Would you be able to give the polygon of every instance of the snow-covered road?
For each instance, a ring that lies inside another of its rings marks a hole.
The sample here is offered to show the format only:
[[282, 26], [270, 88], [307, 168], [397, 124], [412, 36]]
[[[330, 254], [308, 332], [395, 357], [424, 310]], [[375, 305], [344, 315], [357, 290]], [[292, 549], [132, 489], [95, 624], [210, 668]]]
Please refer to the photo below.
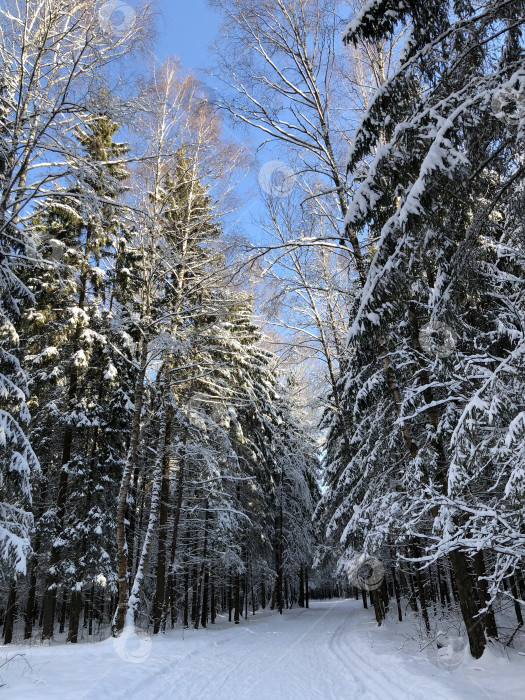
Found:
[[0, 671], [9, 698], [68, 699], [123, 698], [130, 699], [179, 698], [183, 700], [264, 700], [319, 700], [411, 698], [441, 700], [459, 698], [524, 698], [525, 664], [518, 658], [511, 663], [490, 653], [477, 663], [466, 657], [455, 671], [444, 670], [430, 654], [413, 654], [400, 650], [403, 630], [393, 623], [377, 630], [370, 611], [363, 611], [358, 601], [313, 602], [310, 610], [294, 609], [280, 616], [273, 613], [260, 613], [235, 627], [222, 622], [201, 631], [173, 632], [149, 642], [130, 641], [128, 648], [113, 640], [84, 645], [3, 649], [4, 655], [22, 653]]

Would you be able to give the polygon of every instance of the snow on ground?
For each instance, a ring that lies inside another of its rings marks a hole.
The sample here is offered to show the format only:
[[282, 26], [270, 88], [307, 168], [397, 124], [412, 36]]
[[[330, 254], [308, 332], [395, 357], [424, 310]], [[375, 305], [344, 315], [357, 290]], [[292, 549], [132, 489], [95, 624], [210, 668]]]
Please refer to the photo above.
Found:
[[157, 698], [233, 700], [285, 700], [420, 699], [445, 700], [483, 698], [512, 700], [525, 698], [525, 658], [515, 653], [505, 659], [501, 652], [488, 649], [480, 661], [458, 654], [445, 664], [433, 645], [421, 653], [408, 651], [404, 636], [414, 635], [410, 623], [388, 623], [378, 630], [370, 610], [364, 611], [360, 602], [352, 600], [313, 601], [309, 610], [293, 609], [280, 616], [266, 610], [235, 626], [219, 618], [217, 624], [200, 631], [173, 631], [152, 640], [133, 638], [78, 645], [12, 646], [2, 648], [0, 662], [13, 659], [0, 668], [1, 690], [11, 700], [22, 698], [72, 700], [118, 698], [147, 700]]

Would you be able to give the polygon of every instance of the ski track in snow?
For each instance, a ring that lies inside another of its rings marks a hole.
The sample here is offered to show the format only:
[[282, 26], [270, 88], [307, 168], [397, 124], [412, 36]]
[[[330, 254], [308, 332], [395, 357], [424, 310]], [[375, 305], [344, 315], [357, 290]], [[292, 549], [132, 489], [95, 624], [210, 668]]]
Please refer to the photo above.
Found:
[[[235, 627], [219, 619], [218, 624], [199, 631], [173, 632], [154, 639], [150, 655], [140, 663], [127, 663], [116, 652], [111, 639], [98, 644], [40, 647], [5, 647], [4, 654], [24, 653], [30, 665], [13, 662], [2, 675], [9, 700], [28, 699], [93, 700], [97, 698], [156, 700], [160, 698], [179, 698], [183, 700], [272, 700], [279, 697], [288, 700], [389, 700], [393, 698], [445, 700], [479, 697], [493, 700], [504, 695], [507, 700], [523, 698], [522, 679], [525, 667], [506, 663], [498, 666], [501, 659], [489, 659], [489, 664], [469, 660], [460, 671], [450, 673], [431, 663], [427, 657], [400, 652], [396, 643], [396, 626], [377, 630], [370, 610], [362, 611], [359, 601], [313, 601], [310, 610], [294, 609], [280, 615], [262, 611]], [[491, 695], [491, 687], [500, 690]]]

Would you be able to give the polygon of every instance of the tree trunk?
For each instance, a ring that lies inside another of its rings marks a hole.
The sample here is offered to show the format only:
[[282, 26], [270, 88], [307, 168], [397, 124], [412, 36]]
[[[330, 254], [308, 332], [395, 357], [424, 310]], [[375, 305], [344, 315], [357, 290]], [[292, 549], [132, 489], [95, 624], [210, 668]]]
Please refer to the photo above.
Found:
[[301, 564], [299, 571], [299, 575], [298, 579], [299, 589], [298, 603], [299, 607], [304, 607], [305, 603], [304, 598], [304, 568]]
[[[158, 521], [160, 506], [160, 497], [162, 481], [162, 466], [164, 462], [164, 453], [166, 445], [166, 436], [168, 420], [168, 411], [165, 403], [167, 399], [163, 398], [163, 403], [159, 417], [160, 429], [158, 441], [156, 462], [153, 472], [150, 509], [148, 524], [137, 569], [129, 599], [126, 603], [126, 607], [123, 622], [130, 625], [135, 623], [139, 608], [141, 595], [150, 555], [151, 547]], [[165, 381], [161, 385], [161, 395], [165, 398], [167, 390]]]
[[88, 610], [88, 635], [92, 637], [93, 631], [93, 622], [95, 599], [95, 588], [93, 583], [90, 590]]
[[199, 613], [200, 615], [200, 620], [203, 627], [206, 627], [208, 598], [208, 584], [209, 578], [207, 566], [207, 551], [208, 529], [209, 515], [208, 504], [206, 501], [205, 505], [206, 513], [205, 517], [204, 534], [201, 571], [199, 578], [198, 607], [195, 616], [195, 629], [198, 629], [199, 623]]
[[379, 590], [370, 591], [369, 593], [371, 600], [373, 604], [376, 621], [379, 627], [382, 625], [383, 617], [383, 610], [381, 602], [381, 596]]
[[[476, 604], [476, 591], [469, 573], [466, 554], [460, 551], [453, 551], [449, 556], [458, 590], [460, 607], [468, 635], [471, 653], [476, 658], [480, 658], [483, 653], [486, 643], [485, 636], [480, 621]], [[446, 494], [448, 490], [448, 472], [445, 448], [443, 444], [443, 437], [439, 430], [439, 418], [435, 404], [430, 379], [423, 365], [419, 365], [421, 380], [424, 386], [423, 396], [427, 405], [426, 413], [429, 421], [436, 433], [437, 439], [438, 467], [438, 480]], [[409, 322], [411, 329], [412, 343], [415, 349], [421, 350], [419, 335], [420, 330], [414, 313], [409, 309]], [[432, 515], [437, 518], [438, 512], [437, 507], [432, 507]]]
[[167, 613], [169, 607], [172, 611], [172, 620], [174, 623], [174, 606], [175, 602], [173, 598], [174, 586], [174, 576], [175, 558], [177, 549], [180, 518], [183, 498], [184, 474], [184, 462], [179, 463], [179, 470], [177, 482], [177, 500], [174, 511], [173, 522], [173, 529], [170, 556], [170, 568], [168, 576], [168, 585], [167, 585], [163, 611], [163, 620], [161, 623], [162, 630], [165, 625], [165, 620]]
[[211, 584], [210, 607], [210, 620], [211, 624], [215, 624], [216, 612], [216, 594], [215, 587], [213, 579], [211, 572], [210, 571]]
[[10, 582], [4, 625], [4, 644], [10, 644], [12, 640], [14, 628], [14, 619], [16, 600], [16, 579], [13, 577]]
[[483, 615], [485, 629], [488, 637], [497, 639], [498, 635], [497, 627], [493, 607], [489, 605], [490, 597], [488, 587], [488, 582], [486, 579], [486, 569], [484, 559], [483, 551], [481, 550], [474, 555], [474, 568], [477, 578], [477, 584], [480, 603], [482, 608], [487, 608], [487, 612]]
[[160, 508], [157, 561], [156, 582], [156, 587], [153, 605], [153, 612], [154, 634], [158, 633], [160, 629], [162, 620], [165, 616], [164, 606], [166, 597], [167, 533], [168, 523], [170, 471], [170, 457], [169, 448], [171, 441], [171, 426], [173, 418], [173, 409], [170, 405], [167, 412], [167, 423], [163, 462], [162, 471], [162, 478], [160, 498]]
[[202, 601], [201, 610], [201, 626], [205, 629], [207, 625], [208, 613], [208, 607], [209, 585], [209, 570], [207, 566], [206, 566], [203, 583]]
[[309, 567], [305, 566], [305, 602], [307, 610], [309, 607], [309, 602], [310, 598], [309, 593], [309, 585], [308, 568]]
[[279, 525], [277, 545], [275, 549], [276, 553], [276, 563], [277, 577], [275, 587], [276, 585], [276, 602], [279, 613], [283, 614], [283, 482], [283, 475], [281, 472], [280, 479], [280, 495], [279, 518]]
[[240, 595], [240, 574], [237, 573], [234, 578], [234, 623], [239, 625], [240, 619], [241, 610]]
[[35, 603], [37, 578], [36, 573], [37, 565], [36, 556], [32, 561], [29, 579], [30, 583], [24, 616], [24, 639], [26, 640], [31, 638], [32, 634], [35, 612]]
[[475, 593], [474, 589], [468, 568], [466, 555], [462, 552], [458, 550], [450, 551], [449, 557], [451, 561], [458, 593], [460, 607], [467, 630], [471, 653], [476, 659], [481, 657], [485, 648], [485, 638], [483, 626], [479, 617], [475, 597]]
[[125, 522], [127, 499], [130, 485], [131, 475], [135, 466], [140, 434], [141, 417], [144, 397], [144, 382], [147, 366], [148, 347], [147, 342], [143, 338], [140, 359], [140, 368], [135, 386], [134, 397], [134, 410], [132, 422], [131, 440], [128, 455], [121, 482], [117, 504], [116, 523], [116, 528], [118, 563], [118, 607], [115, 615], [114, 626], [114, 634], [120, 632], [123, 628], [128, 606], [128, 552], [126, 538], [126, 527]]
[[232, 620], [233, 598], [233, 576], [230, 570], [228, 593], [228, 612], [229, 610], [228, 621], [231, 622]]
[[59, 616], [59, 634], [64, 634], [67, 609], [67, 592], [68, 591], [64, 590], [62, 595], [62, 599]]
[[196, 617], [197, 613], [198, 597], [198, 583], [199, 579], [196, 565], [193, 569], [191, 578], [192, 584], [191, 618], [192, 623], [195, 624]]
[[185, 567], [184, 582], [184, 593], [183, 616], [183, 626], [186, 630], [189, 626], [189, 568], [187, 563]]
[[402, 612], [400, 590], [399, 585], [396, 574], [396, 570], [393, 565], [391, 568], [391, 573], [393, 584], [394, 592], [396, 600], [398, 614], [398, 618], [399, 622], [403, 622], [403, 617]]
[[[427, 601], [423, 578], [420, 568], [416, 565], [416, 578], [417, 588], [422, 615], [427, 632], [430, 632], [430, 623], [428, 614]], [[413, 554], [415, 558], [419, 557], [419, 551], [416, 545], [412, 545]]]
[[82, 597], [81, 590], [75, 588], [71, 593], [69, 622], [67, 642], [77, 643], [81, 608], [82, 606]]

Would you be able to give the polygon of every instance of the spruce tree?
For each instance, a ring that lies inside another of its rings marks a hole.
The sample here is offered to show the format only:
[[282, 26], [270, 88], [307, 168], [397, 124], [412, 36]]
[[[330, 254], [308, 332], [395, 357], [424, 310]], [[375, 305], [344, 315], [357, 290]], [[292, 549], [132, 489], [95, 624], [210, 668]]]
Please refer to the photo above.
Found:
[[[110, 312], [106, 305], [112, 289], [111, 259], [115, 258], [120, 233], [117, 229], [115, 204], [122, 191], [122, 181], [127, 176], [120, 165], [106, 165], [107, 161], [118, 160], [127, 149], [112, 140], [119, 127], [101, 114], [92, 121], [89, 131], [77, 131], [79, 146], [84, 152], [84, 167], [76, 173], [74, 185], [58, 192], [34, 214], [33, 224], [45, 264], [41, 274], [30, 276], [27, 283], [34, 293], [35, 303], [27, 315], [24, 333], [25, 364], [30, 378], [34, 416], [31, 438], [44, 465], [45, 485], [41, 492], [37, 530], [37, 554], [49, 557], [49, 570], [44, 597], [44, 638], [52, 637], [58, 580], [72, 591], [72, 608], [79, 611], [82, 586], [85, 582], [85, 564], [90, 537], [102, 526], [97, 520], [96, 496], [105, 478], [119, 478], [118, 472], [103, 475], [98, 461], [101, 434], [105, 427], [101, 402], [104, 403], [104, 381], [114, 381], [116, 370], [106, 333], [110, 324]], [[53, 544], [47, 555], [39, 551], [44, 540]], [[109, 433], [102, 449], [111, 451], [111, 438]], [[76, 641], [77, 632], [74, 625], [70, 632], [70, 641]], [[90, 555], [92, 561], [103, 561], [104, 557]]]
[[[435, 562], [447, 553], [452, 566], [460, 605], [473, 656], [482, 655], [490, 620], [481, 620], [476, 600], [487, 601], [482, 578], [472, 585], [474, 563], [469, 555], [487, 543], [481, 524], [487, 509], [485, 485], [498, 483], [508, 466], [497, 467], [503, 450], [480, 449], [498, 411], [498, 395], [491, 397], [492, 415], [484, 413], [487, 400], [507, 364], [520, 374], [521, 334], [496, 288], [519, 297], [523, 276], [520, 268], [521, 244], [507, 244], [506, 213], [519, 196], [522, 175], [516, 161], [520, 140], [520, 126], [493, 109], [502, 85], [519, 89], [523, 54], [518, 28], [523, 22], [523, 3], [490, 2], [480, 8], [465, 2], [399, 3], [385, 1], [366, 5], [348, 28], [347, 41], [381, 39], [391, 34], [399, 23], [412, 24], [394, 76], [377, 92], [359, 127], [348, 163], [352, 172], [366, 159], [369, 170], [351, 204], [344, 223], [375, 240], [363, 289], [352, 315], [348, 364], [344, 371], [345, 405], [353, 424], [353, 456], [347, 467], [338, 470], [324, 501], [330, 513], [329, 529], [351, 550], [357, 536], [369, 552], [386, 553], [395, 542], [398, 556], [420, 559], [422, 549], [433, 552]], [[507, 424], [520, 419], [517, 404], [503, 420]], [[497, 488], [489, 500], [495, 508]], [[510, 570], [519, 563], [517, 550]]]

